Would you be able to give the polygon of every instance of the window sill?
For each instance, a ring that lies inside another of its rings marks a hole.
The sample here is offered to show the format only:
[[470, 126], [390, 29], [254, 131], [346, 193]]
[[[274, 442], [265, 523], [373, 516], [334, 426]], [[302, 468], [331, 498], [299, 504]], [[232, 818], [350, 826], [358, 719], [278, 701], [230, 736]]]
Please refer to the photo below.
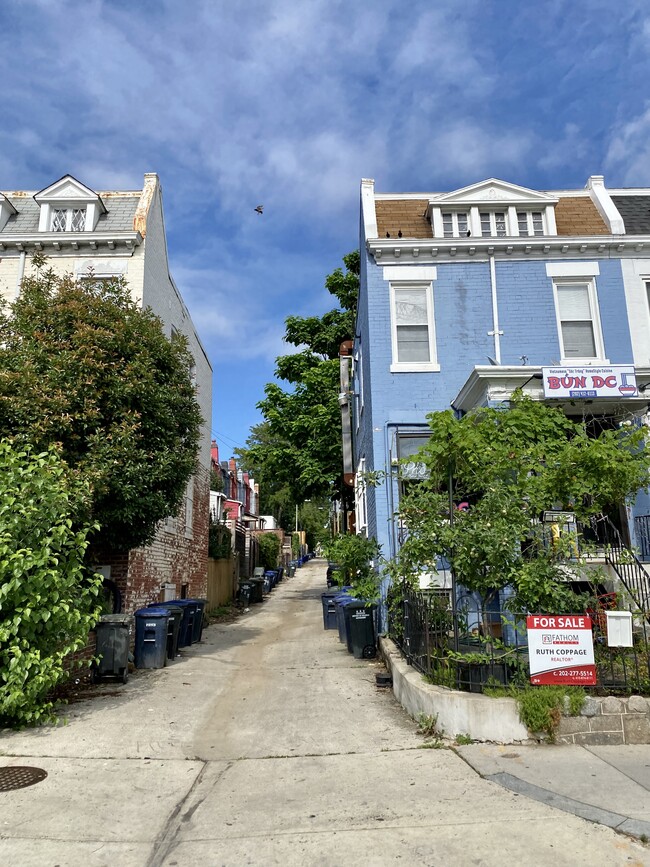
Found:
[[428, 372], [440, 372], [440, 365], [435, 363], [405, 363], [407, 362], [399, 363], [400, 362], [390, 364], [390, 373], [405, 373]]

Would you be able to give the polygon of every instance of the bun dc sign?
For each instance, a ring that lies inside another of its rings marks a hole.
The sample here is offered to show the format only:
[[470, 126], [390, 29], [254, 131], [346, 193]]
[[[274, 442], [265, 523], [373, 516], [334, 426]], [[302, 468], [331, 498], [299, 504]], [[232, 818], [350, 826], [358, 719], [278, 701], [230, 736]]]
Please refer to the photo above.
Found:
[[532, 685], [571, 685], [592, 686], [596, 685], [597, 679], [590, 617], [586, 615], [527, 615], [528, 646], [530, 669], [530, 680]]
[[607, 397], [612, 398], [639, 397], [634, 366], [613, 365], [606, 367], [560, 368], [542, 368], [544, 396], [551, 398], [586, 398]]

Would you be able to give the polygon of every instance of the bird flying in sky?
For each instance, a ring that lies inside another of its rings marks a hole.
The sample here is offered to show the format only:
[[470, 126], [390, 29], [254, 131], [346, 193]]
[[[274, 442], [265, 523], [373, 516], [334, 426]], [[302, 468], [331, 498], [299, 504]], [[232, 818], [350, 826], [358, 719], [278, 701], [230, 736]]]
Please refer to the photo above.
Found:
[[256, 207], [255, 207], [254, 211], [259, 214], [262, 215], [263, 213], [264, 206], [260, 204]]

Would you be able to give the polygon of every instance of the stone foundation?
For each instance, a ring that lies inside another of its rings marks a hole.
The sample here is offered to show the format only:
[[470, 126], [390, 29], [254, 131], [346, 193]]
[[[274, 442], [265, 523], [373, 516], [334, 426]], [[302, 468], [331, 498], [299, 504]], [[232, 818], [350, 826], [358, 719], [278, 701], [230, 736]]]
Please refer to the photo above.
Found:
[[619, 697], [598, 697], [588, 696], [579, 716], [562, 716], [557, 734], [557, 743], [587, 745], [650, 744], [650, 700], [641, 696]]

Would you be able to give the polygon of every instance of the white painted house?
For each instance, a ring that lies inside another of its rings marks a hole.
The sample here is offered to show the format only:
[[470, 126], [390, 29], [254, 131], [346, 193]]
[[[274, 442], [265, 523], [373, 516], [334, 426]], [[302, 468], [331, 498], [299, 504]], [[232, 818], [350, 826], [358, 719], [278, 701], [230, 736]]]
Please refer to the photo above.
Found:
[[153, 544], [107, 564], [102, 571], [114, 584], [123, 609], [129, 612], [164, 595], [205, 596], [207, 564], [207, 538], [209, 507], [210, 427], [212, 404], [212, 369], [186, 305], [170, 273], [160, 183], [156, 173], [146, 173], [140, 190], [118, 191], [94, 191], [68, 174], [40, 191], [0, 191], [0, 296], [10, 302], [18, 295], [23, 277], [32, 274], [31, 255], [37, 251], [44, 253], [55, 272], [80, 278], [92, 271], [95, 277], [123, 276], [135, 300], [161, 317], [168, 338], [178, 332], [186, 336], [193, 358], [197, 397], [204, 420], [198, 470], [188, 485], [185, 507], [161, 527]]

